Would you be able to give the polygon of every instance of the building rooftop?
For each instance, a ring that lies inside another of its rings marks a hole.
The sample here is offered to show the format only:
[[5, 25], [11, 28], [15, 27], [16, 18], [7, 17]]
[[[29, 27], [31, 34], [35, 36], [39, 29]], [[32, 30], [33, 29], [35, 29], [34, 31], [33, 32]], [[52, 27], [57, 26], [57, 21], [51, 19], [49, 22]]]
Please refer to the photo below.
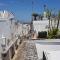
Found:
[[14, 15], [8, 11], [4, 10], [5, 11], [0, 11], [0, 20], [7, 20], [15, 17], [14, 16]]

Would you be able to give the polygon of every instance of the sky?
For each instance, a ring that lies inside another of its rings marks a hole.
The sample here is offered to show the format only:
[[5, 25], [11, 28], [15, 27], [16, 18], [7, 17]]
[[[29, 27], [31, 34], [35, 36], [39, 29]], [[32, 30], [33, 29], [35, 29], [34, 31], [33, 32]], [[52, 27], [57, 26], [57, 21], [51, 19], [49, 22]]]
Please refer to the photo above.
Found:
[[[0, 0], [0, 10], [7, 10], [13, 13], [14, 14], [16, 19], [21, 21], [24, 22], [30, 22], [32, 18], [31, 14], [32, 16], [32, 12], [40, 13], [38, 14], [43, 13], [44, 9], [43, 5], [44, 6], [45, 3], [46, 5], [49, 9], [51, 9], [55, 12], [59, 11], [60, 9], [60, 0], [4, 0]], [[34, 2], [32, 6], [32, 4], [32, 1]], [[33, 11], [32, 10], [32, 8], [33, 6]]]

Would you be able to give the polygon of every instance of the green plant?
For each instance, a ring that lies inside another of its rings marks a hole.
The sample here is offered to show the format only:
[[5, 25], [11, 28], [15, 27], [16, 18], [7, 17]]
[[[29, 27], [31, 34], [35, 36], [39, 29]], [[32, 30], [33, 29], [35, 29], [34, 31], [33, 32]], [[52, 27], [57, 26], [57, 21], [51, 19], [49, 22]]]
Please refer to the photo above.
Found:
[[55, 38], [57, 35], [58, 29], [56, 28], [54, 28], [50, 31], [48, 31], [48, 38]]

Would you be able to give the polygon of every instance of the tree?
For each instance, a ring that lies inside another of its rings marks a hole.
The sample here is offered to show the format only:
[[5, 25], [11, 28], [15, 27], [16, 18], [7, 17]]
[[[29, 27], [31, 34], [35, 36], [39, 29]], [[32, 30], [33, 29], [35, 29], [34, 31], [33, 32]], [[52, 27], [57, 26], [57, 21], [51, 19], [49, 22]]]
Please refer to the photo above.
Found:
[[58, 30], [60, 18], [60, 10], [58, 13], [58, 16], [55, 16], [55, 13], [53, 17], [56, 21], [57, 18], [57, 27], [52, 27], [54, 28], [50, 31], [49, 32], [49, 38], [57, 38], [58, 36], [58, 32], [59, 28]]
[[57, 29], [58, 29], [60, 17], [60, 10], [58, 13], [58, 18]]
[[49, 29], [50, 27], [50, 22], [51, 14], [51, 10], [50, 12], [47, 8], [47, 12], [46, 15], [49, 21]]

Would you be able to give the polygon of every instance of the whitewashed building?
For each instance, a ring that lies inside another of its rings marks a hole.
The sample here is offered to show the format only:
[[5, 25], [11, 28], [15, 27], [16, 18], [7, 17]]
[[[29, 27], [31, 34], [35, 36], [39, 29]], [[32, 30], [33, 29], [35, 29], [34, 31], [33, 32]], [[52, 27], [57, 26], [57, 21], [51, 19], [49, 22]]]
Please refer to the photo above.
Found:
[[5, 10], [4, 11], [0, 11], [0, 49], [1, 47], [0, 52], [0, 60], [10, 60], [13, 56], [15, 53], [15, 51], [16, 47], [15, 49], [16, 44], [15, 46], [16, 41], [15, 37], [15, 33], [17, 29], [15, 22], [16, 22], [15, 18], [13, 14]]
[[46, 12], [44, 12], [42, 20], [41, 19], [35, 20], [33, 19], [32, 23], [33, 29], [36, 34], [37, 37], [38, 35], [38, 33], [41, 32], [47, 32], [48, 35], [49, 22], [48, 18], [46, 16]]
[[30, 24], [23, 24], [22, 28], [22, 32], [24, 36], [28, 35], [28, 34], [30, 30]]
[[38, 32], [45, 31], [47, 32], [48, 30], [48, 23], [49, 25], [48, 20], [41, 20], [43, 21], [39, 20], [41, 21], [33, 21], [33, 27], [34, 31], [38, 34]]

